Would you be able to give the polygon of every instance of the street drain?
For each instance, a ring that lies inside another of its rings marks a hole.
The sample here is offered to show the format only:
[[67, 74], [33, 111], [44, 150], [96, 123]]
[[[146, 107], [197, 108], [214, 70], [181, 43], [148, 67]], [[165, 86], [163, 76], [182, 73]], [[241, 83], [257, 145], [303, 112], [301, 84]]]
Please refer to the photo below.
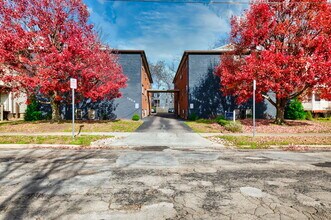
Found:
[[331, 167], [331, 162], [325, 162], [323, 163], [317, 163], [312, 165], [314, 165], [320, 167]]
[[143, 147], [138, 147], [134, 148], [134, 150], [139, 151], [162, 151], [169, 148], [170, 147], [164, 146], [145, 146]]

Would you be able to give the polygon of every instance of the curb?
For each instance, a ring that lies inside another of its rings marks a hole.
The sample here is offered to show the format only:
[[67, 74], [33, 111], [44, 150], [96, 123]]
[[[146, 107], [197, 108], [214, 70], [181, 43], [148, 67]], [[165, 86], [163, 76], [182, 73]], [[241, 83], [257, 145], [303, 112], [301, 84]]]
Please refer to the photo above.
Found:
[[70, 145], [52, 144], [0, 144], [0, 149], [24, 149], [41, 148], [59, 148], [76, 149], [84, 147], [81, 145]]

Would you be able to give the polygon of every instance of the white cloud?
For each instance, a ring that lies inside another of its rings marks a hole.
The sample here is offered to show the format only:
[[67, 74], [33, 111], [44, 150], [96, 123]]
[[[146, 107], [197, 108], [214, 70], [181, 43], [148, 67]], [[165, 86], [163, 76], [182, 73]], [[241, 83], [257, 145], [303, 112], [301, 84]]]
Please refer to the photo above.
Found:
[[87, 10], [90, 14], [93, 13], [93, 8], [89, 7], [87, 7]]
[[[229, 21], [231, 16], [235, 14], [239, 14], [242, 8], [224, 7], [223, 6], [191, 4], [174, 4], [170, 5], [156, 4], [147, 8], [139, 7], [135, 4], [114, 2], [111, 6], [111, 10], [108, 8], [98, 12], [94, 9], [90, 20], [103, 30], [107, 37], [107, 41], [111, 42], [111, 46], [121, 49], [138, 49], [145, 50], [149, 60], [155, 62], [158, 60], [165, 60], [170, 63], [173, 59], [180, 58], [184, 50], [197, 50], [208, 49], [221, 37], [230, 31]], [[112, 16], [115, 18], [108, 18]], [[103, 2], [102, 0], [97, 1]]]
[[141, 36], [134, 38], [129, 47], [134, 47], [139, 46], [146, 51], [148, 55], [153, 62], [157, 60], [171, 60], [176, 56], [180, 56], [184, 50], [207, 49], [219, 38], [220, 34], [229, 31], [229, 22], [228, 18], [223, 18], [218, 16], [206, 6], [202, 5], [180, 5], [173, 7], [171, 11], [157, 12], [144, 12], [136, 16], [137, 21], [143, 31], [142, 32]]

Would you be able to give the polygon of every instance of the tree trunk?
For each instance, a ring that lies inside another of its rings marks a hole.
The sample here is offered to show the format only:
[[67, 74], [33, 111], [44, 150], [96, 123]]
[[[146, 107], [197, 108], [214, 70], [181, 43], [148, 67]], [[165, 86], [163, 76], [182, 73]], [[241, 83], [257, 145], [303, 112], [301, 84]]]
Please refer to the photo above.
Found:
[[51, 99], [52, 116], [52, 121], [55, 122], [59, 122], [60, 120], [59, 104], [59, 102], [57, 102], [54, 98], [53, 96]]
[[276, 124], [281, 125], [285, 123], [284, 117], [286, 102], [287, 104], [287, 99], [277, 99], [276, 102], [276, 118], [274, 122]]

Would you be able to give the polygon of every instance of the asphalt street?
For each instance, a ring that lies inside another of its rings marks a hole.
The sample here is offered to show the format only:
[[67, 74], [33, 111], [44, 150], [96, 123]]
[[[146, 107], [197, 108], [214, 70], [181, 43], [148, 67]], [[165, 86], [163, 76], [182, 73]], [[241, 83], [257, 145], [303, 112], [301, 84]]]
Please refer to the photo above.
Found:
[[193, 219], [329, 219], [331, 211], [331, 152], [312, 152], [308, 153], [261, 150], [248, 151], [226, 150], [215, 150], [197, 151], [193, 148], [179, 150], [141, 148], [137, 150], [118, 151], [114, 150], [18, 149], [0, 149], [0, 219]]
[[[0, 219], [148, 219], [234, 219], [238, 220], [261, 219], [330, 219], [331, 207], [331, 151], [299, 152], [292, 152], [277, 150], [244, 150], [228, 149], [221, 145], [214, 144], [191, 131], [182, 121], [169, 117], [152, 116], [146, 119], [144, 124], [135, 133], [99, 142], [106, 148], [100, 149], [68, 149], [24, 148], [20, 149], [3, 146], [0, 149]], [[115, 150], [108, 146], [127, 146]]]

